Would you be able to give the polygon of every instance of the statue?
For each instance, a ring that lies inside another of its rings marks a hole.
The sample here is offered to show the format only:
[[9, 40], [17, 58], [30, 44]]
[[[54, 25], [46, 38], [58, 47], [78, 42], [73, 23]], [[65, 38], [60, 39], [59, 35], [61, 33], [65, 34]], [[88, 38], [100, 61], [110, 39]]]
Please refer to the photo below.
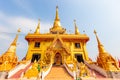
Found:
[[49, 64], [51, 61], [51, 57], [50, 53], [46, 53], [45, 56], [44, 60], [46, 64]]
[[74, 68], [75, 71], [77, 66], [77, 62], [76, 58], [73, 58]]
[[33, 64], [31, 69], [30, 69], [26, 72], [25, 73], [24, 77], [30, 78], [33, 77], [37, 77], [39, 72], [38, 66], [38, 62], [37, 64], [36, 59]]
[[90, 75], [89, 71], [85, 64], [82, 62], [81, 62], [79, 66], [80, 71], [79, 75], [82, 77], [89, 77]]
[[46, 64], [44, 60], [46, 59], [42, 60], [41, 59], [38, 61], [40, 68], [44, 68], [42, 67], [46, 65]]

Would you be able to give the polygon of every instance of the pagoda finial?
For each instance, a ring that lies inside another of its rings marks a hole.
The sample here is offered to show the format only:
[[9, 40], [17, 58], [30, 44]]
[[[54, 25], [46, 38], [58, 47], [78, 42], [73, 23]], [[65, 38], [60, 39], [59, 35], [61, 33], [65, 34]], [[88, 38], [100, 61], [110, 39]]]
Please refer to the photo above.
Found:
[[75, 34], [80, 34], [78, 28], [76, 24], [76, 20], [74, 20], [75, 32]]
[[11, 45], [15, 45], [16, 46], [18, 38], [18, 36], [21, 31], [20, 27], [17, 31], [19, 33], [17, 33], [15, 38]]
[[94, 29], [94, 33], [96, 37], [98, 45], [99, 53], [103, 53], [106, 52], [103, 45], [101, 43], [97, 35], [96, 29], [95, 31]]
[[56, 13], [53, 26], [54, 27], [50, 28], [50, 33], [51, 33], [58, 34], [56, 33], [64, 34], [66, 30], [67, 29], [62, 28], [59, 17], [58, 10], [58, 6], [56, 6]]
[[58, 12], [58, 6], [56, 6], [56, 14], [54, 22], [53, 28], [57, 29], [61, 29], [61, 25]]
[[96, 29], [95, 31], [94, 29], [94, 33], [96, 37], [98, 44], [99, 45], [101, 45], [101, 43], [97, 35]]
[[36, 34], [40, 34], [40, 19], [38, 19], [38, 25], [34, 33]]
[[15, 55], [16, 51], [17, 44], [18, 36], [21, 31], [19, 28], [17, 32], [19, 33], [17, 33], [15, 38], [8, 49], [5, 54], [13, 56], [17, 55], [16, 54]]
[[56, 16], [55, 20], [59, 20], [58, 8], [58, 6], [56, 6]]

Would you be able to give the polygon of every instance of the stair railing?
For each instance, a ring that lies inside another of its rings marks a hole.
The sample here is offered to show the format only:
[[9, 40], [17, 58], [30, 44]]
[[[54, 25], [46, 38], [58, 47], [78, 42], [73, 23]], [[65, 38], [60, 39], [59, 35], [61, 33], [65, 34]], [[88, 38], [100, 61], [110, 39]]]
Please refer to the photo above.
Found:
[[67, 71], [74, 79], [75, 80], [76, 80], [76, 71], [72, 68], [74, 68], [74, 65], [73, 64], [69, 64], [69, 65], [66, 63], [63, 64]]
[[52, 67], [52, 63], [48, 64], [50, 65], [44, 67], [42, 72], [40, 73], [41, 75], [41, 80], [45, 80], [44, 79], [48, 74], [50, 71]]
[[9, 78], [13, 75], [18, 71], [25, 68], [26, 66], [30, 64], [30, 61], [29, 61], [27, 62], [25, 63], [27, 64], [20, 64], [18, 65], [13, 69], [8, 72], [8, 78]]
[[91, 69], [95, 70], [96, 71], [105, 77], [107, 77], [107, 74], [105, 70], [98, 66], [94, 64], [90, 64], [85, 61], [83, 62]]

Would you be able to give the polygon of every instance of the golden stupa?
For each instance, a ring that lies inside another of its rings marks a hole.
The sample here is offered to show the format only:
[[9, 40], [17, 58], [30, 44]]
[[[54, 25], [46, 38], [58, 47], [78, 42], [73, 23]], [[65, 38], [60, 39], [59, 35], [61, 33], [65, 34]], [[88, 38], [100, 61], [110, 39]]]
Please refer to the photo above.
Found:
[[21, 29], [19, 29], [17, 34], [14, 40], [11, 44], [7, 51], [3, 54], [0, 56], [0, 71], [8, 71], [15, 67], [17, 65], [18, 61], [18, 56], [17, 58], [16, 53], [17, 41], [20, 30]]

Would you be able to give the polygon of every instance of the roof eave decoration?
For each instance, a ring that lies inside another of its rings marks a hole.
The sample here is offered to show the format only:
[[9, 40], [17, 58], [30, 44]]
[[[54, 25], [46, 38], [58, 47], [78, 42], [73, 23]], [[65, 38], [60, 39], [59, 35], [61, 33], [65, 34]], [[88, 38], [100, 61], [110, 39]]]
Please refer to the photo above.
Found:
[[52, 43], [48, 48], [48, 50], [54, 49], [52, 48], [55, 47], [56, 43], [57, 45], [57, 40], [59, 40], [61, 44], [61, 47], [65, 50], [68, 55], [70, 55], [70, 49], [66, 47], [66, 46], [63, 42], [59, 35], [57, 35], [54, 39]]

